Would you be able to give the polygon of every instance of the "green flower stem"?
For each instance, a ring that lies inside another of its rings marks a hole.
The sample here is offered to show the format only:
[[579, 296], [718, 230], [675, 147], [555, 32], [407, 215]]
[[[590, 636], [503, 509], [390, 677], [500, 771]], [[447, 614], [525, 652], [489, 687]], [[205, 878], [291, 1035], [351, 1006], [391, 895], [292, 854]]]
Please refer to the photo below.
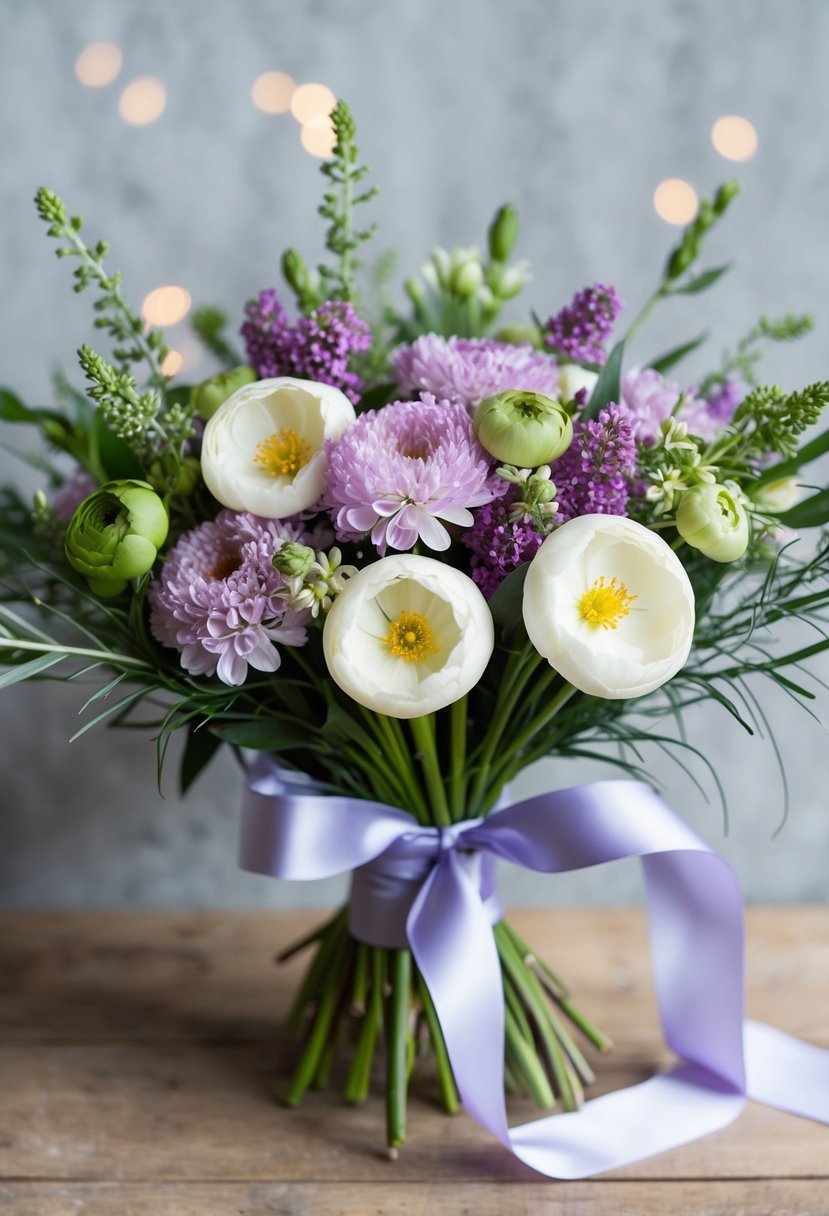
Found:
[[421, 975], [417, 974], [417, 987], [430, 1036], [436, 1065], [438, 1082], [443, 1108], [449, 1114], [455, 1114], [460, 1107], [460, 1102], [443, 1034], [431, 996]]
[[368, 1006], [362, 1024], [358, 1045], [347, 1076], [344, 1094], [345, 1101], [351, 1104], [361, 1103], [366, 1099], [369, 1089], [377, 1039], [383, 1023], [384, 952], [378, 948], [371, 948], [369, 952], [371, 961], [372, 981]]
[[517, 1025], [523, 1036], [529, 1044], [533, 1042], [532, 1030], [519, 994], [509, 974], [502, 969], [502, 978], [506, 1005], [511, 1010]]
[[409, 1032], [408, 1027], [411, 981], [411, 953], [406, 949], [389, 951], [391, 990], [388, 1002], [387, 1021], [387, 1136], [390, 1155], [396, 1157], [398, 1146], [404, 1142], [406, 1134], [406, 1108], [408, 1065], [407, 1057]]
[[569, 990], [557, 974], [553, 972], [545, 962], [537, 957], [535, 953], [507, 920], [502, 922], [505, 931], [510, 938], [526, 966], [542, 970], [543, 976], [543, 982], [556, 1000], [569, 996]]
[[497, 798], [504, 784], [524, 768], [527, 762], [526, 756], [522, 757], [521, 752], [537, 735], [546, 728], [560, 710], [578, 690], [572, 685], [566, 682], [559, 691], [549, 700], [545, 706], [516, 737], [508, 740], [508, 746], [504, 747], [505, 758], [495, 770], [491, 781], [487, 809]]
[[608, 1053], [613, 1047], [613, 1041], [593, 1024], [583, 1013], [573, 1006], [569, 998], [559, 999], [559, 1006], [566, 1015], [579, 1029], [592, 1044], [602, 1053]]
[[414, 814], [422, 824], [429, 824], [431, 819], [428, 805], [421, 790], [410, 752], [398, 720], [380, 714], [370, 714], [390, 755], [398, 765], [398, 774], [407, 794], [408, 804], [405, 808]]
[[511, 654], [507, 663], [502, 683], [503, 692], [487, 732], [481, 755], [476, 764], [477, 774], [470, 797], [467, 813], [472, 818], [479, 814], [486, 794], [493, 761], [505, 730], [529, 678], [538, 655], [528, 640], [520, 650]]
[[319, 1002], [308, 1040], [300, 1056], [298, 1064], [284, 1099], [287, 1106], [297, 1106], [322, 1067], [323, 1081], [325, 1077], [324, 1057], [341, 1008], [342, 988], [350, 968], [352, 951], [347, 948], [348, 939], [338, 944], [339, 948], [335, 953]]
[[313, 1080], [313, 1088], [319, 1090], [327, 1088], [329, 1084], [335, 1056], [337, 1027], [340, 1019], [341, 1008], [339, 1005], [335, 1011], [327, 1041], [320, 1056]]
[[400, 775], [392, 770], [381, 755], [369, 755], [363, 752], [356, 746], [342, 746], [342, 753], [362, 771], [374, 793], [380, 798], [392, 804], [396, 804], [406, 801], [406, 791]]
[[549, 1109], [555, 1106], [555, 1097], [544, 1069], [533, 1046], [526, 1041], [522, 1035], [510, 1008], [508, 1005], [505, 1009], [505, 1034], [508, 1059], [511, 1066], [523, 1080], [531, 1096], [540, 1108]]
[[562, 1047], [569, 1057], [581, 1081], [585, 1084], [592, 1084], [595, 1080], [595, 1074], [578, 1046], [570, 1034], [566, 1026], [553, 1007], [548, 1006], [547, 1011], [554, 1033]]
[[454, 822], [463, 818], [465, 813], [466, 775], [467, 726], [468, 708], [468, 694], [465, 695], [451, 705], [450, 716], [451, 772], [449, 790], [450, 815]]
[[354, 969], [354, 980], [350, 1011], [352, 1016], [359, 1017], [364, 1015], [366, 1010], [366, 998], [368, 987], [369, 957], [369, 947], [361, 941], [357, 946]]
[[583, 1091], [572, 1065], [565, 1055], [548, 1015], [550, 1007], [535, 975], [527, 969], [509, 936], [500, 924], [493, 927], [502, 964], [506, 969], [528, 1012], [534, 1020], [538, 1034], [544, 1047], [565, 1110], [574, 1110], [583, 1103]]
[[316, 995], [338, 956], [345, 949], [348, 939], [346, 929], [347, 908], [343, 907], [337, 915], [321, 938], [319, 947], [306, 973], [287, 1019], [287, 1027], [295, 1032], [301, 1024], [307, 1008]]
[[662, 283], [646, 302], [629, 327], [624, 336], [623, 341], [627, 347], [658, 304], [670, 294], [666, 288], [666, 284]]
[[438, 757], [434, 733], [434, 715], [429, 714], [410, 719], [410, 727], [424, 774], [433, 820], [439, 827], [447, 827], [452, 823], [445, 787]]

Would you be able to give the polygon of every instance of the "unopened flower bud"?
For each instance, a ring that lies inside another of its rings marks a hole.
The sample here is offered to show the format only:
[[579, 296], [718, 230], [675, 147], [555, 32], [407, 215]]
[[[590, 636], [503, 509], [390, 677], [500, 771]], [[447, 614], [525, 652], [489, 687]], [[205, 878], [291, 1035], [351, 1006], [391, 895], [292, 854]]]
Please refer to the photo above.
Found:
[[572, 423], [567, 413], [557, 401], [540, 393], [518, 390], [509, 390], [484, 399], [477, 408], [473, 420], [473, 428], [480, 443], [494, 458], [509, 464], [533, 468], [549, 463], [557, 458], [570, 446], [573, 436]]
[[483, 269], [476, 251], [468, 251], [470, 255], [453, 266], [449, 278], [448, 286], [450, 293], [458, 298], [463, 299], [473, 296], [482, 285], [484, 280]]
[[497, 212], [490, 226], [488, 234], [488, 244], [490, 256], [494, 260], [504, 262], [509, 258], [517, 240], [519, 227], [517, 211], [511, 204], [505, 204]]
[[534, 325], [525, 325], [513, 324], [502, 327], [495, 335], [495, 340], [514, 345], [530, 344], [534, 349], [543, 349], [543, 337], [539, 328]]
[[687, 543], [713, 560], [720, 562], [729, 562], [740, 558], [746, 550], [749, 539], [749, 523], [747, 515], [742, 505], [727, 487], [716, 484], [698, 484], [682, 494], [677, 513], [677, 530]]
[[169, 523], [164, 502], [145, 481], [123, 480], [107, 483], [83, 501], [75, 512], [68, 526], [65, 542], [66, 558], [76, 571], [85, 576], [93, 592], [104, 597], [116, 596], [126, 587], [128, 580], [139, 577], [150, 570], [167, 535]]
[[288, 249], [283, 253], [281, 265], [283, 276], [289, 285], [299, 297], [305, 296], [310, 285], [308, 269], [300, 254], [294, 249]]
[[755, 489], [752, 494], [753, 501], [762, 509], [776, 515], [781, 514], [795, 506], [803, 496], [803, 491], [797, 477], [784, 477], [772, 481], [766, 482]]
[[721, 215], [729, 205], [731, 201], [741, 193], [742, 189], [741, 183], [735, 179], [729, 179], [718, 188], [714, 200], [713, 207], [717, 215]]
[[285, 542], [274, 555], [272, 561], [274, 567], [285, 576], [291, 578], [303, 578], [308, 574], [316, 559], [315, 551], [311, 548], [298, 542]]
[[584, 390], [588, 400], [598, 379], [597, 373], [573, 363], [566, 363], [559, 366], [558, 371], [559, 381], [558, 394], [561, 402], [571, 402], [579, 391]]
[[208, 420], [233, 393], [244, 385], [255, 381], [257, 377], [253, 368], [247, 365], [240, 366], [221, 372], [203, 381], [191, 390], [191, 403], [196, 412], [204, 421]]

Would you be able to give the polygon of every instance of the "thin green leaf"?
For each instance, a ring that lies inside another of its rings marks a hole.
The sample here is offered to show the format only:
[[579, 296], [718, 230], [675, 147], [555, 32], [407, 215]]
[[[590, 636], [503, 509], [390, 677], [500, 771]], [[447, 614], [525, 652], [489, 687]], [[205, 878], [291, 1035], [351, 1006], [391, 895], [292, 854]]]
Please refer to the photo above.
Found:
[[582, 412], [581, 417], [587, 419], [596, 418], [601, 410], [611, 402], [619, 403], [621, 388], [621, 372], [624, 354], [624, 342], [620, 341], [612, 349], [595, 385], [589, 402]]
[[780, 523], [795, 530], [808, 527], [824, 526], [829, 520], [829, 489], [824, 489], [778, 516]]
[[66, 656], [62, 654], [49, 653], [40, 655], [36, 658], [13, 666], [0, 674], [0, 690], [25, 681], [36, 676], [45, 670], [63, 661]]
[[696, 276], [679, 287], [671, 288], [670, 295], [690, 295], [700, 293], [717, 282], [721, 277], [731, 269], [733, 263], [728, 263], [703, 272]]
[[187, 741], [182, 755], [179, 773], [179, 785], [181, 796], [185, 794], [221, 748], [223, 741], [212, 731], [192, 725], [188, 729]]
[[229, 723], [211, 728], [220, 740], [235, 746], [267, 751], [277, 751], [308, 747], [314, 730], [309, 725], [292, 720], [270, 717], [266, 718]]
[[647, 366], [663, 374], [672, 368], [688, 355], [705, 343], [709, 336], [709, 331], [706, 330], [693, 339], [673, 348], [654, 359], [647, 362]]

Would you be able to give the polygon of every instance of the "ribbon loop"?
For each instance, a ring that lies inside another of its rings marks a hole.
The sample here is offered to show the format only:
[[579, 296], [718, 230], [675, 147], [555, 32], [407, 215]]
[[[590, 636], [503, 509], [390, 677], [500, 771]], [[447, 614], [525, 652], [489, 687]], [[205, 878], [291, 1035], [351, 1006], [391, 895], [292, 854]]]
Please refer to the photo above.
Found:
[[[467, 1110], [521, 1160], [547, 1177], [581, 1178], [636, 1161], [718, 1130], [739, 1115], [746, 1097], [829, 1123], [829, 1053], [743, 1018], [743, 903], [735, 874], [647, 785], [614, 780], [550, 793], [495, 811], [484, 820], [465, 821], [442, 829], [421, 826], [405, 811], [379, 803], [324, 795], [311, 785], [288, 780], [272, 761], [261, 758], [252, 776], [242, 815], [240, 857], [243, 867], [282, 878], [317, 878], [353, 870], [350, 928], [358, 939], [381, 946], [410, 947], [434, 1001], [458, 1088]], [[502, 915], [493, 877], [496, 856], [549, 874], [631, 857], [643, 860], [657, 997], [666, 1041], [681, 1059], [673, 1072], [587, 1102], [580, 1111], [548, 1117], [509, 1130], [503, 1096], [504, 1016], [500, 963], [491, 927]]]

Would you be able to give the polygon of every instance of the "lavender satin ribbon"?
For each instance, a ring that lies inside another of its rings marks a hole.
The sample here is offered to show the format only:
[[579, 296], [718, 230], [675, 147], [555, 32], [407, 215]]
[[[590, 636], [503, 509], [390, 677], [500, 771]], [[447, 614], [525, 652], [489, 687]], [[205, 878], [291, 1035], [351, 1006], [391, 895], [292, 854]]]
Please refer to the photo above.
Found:
[[[319, 794], [261, 757], [251, 771], [241, 824], [240, 863], [245, 869], [289, 879], [316, 879], [354, 870], [351, 931], [374, 944], [410, 947], [434, 1001], [460, 1095], [467, 1110], [521, 1160], [540, 1173], [560, 1179], [583, 1178], [646, 1158], [719, 1129], [737, 1117], [748, 1098], [829, 1124], [829, 1053], [743, 1017], [743, 924], [741, 895], [734, 872], [647, 785], [625, 781], [607, 781], [542, 795], [447, 829], [421, 828], [407, 812], [379, 803]], [[577, 1112], [545, 1117], [512, 1129], [507, 1126], [503, 1081], [504, 1017], [500, 964], [490, 925], [500, 916], [488, 859], [498, 857], [541, 872], [563, 872], [636, 856], [643, 862], [656, 991], [665, 1041], [681, 1060], [671, 1072], [589, 1101]]]

